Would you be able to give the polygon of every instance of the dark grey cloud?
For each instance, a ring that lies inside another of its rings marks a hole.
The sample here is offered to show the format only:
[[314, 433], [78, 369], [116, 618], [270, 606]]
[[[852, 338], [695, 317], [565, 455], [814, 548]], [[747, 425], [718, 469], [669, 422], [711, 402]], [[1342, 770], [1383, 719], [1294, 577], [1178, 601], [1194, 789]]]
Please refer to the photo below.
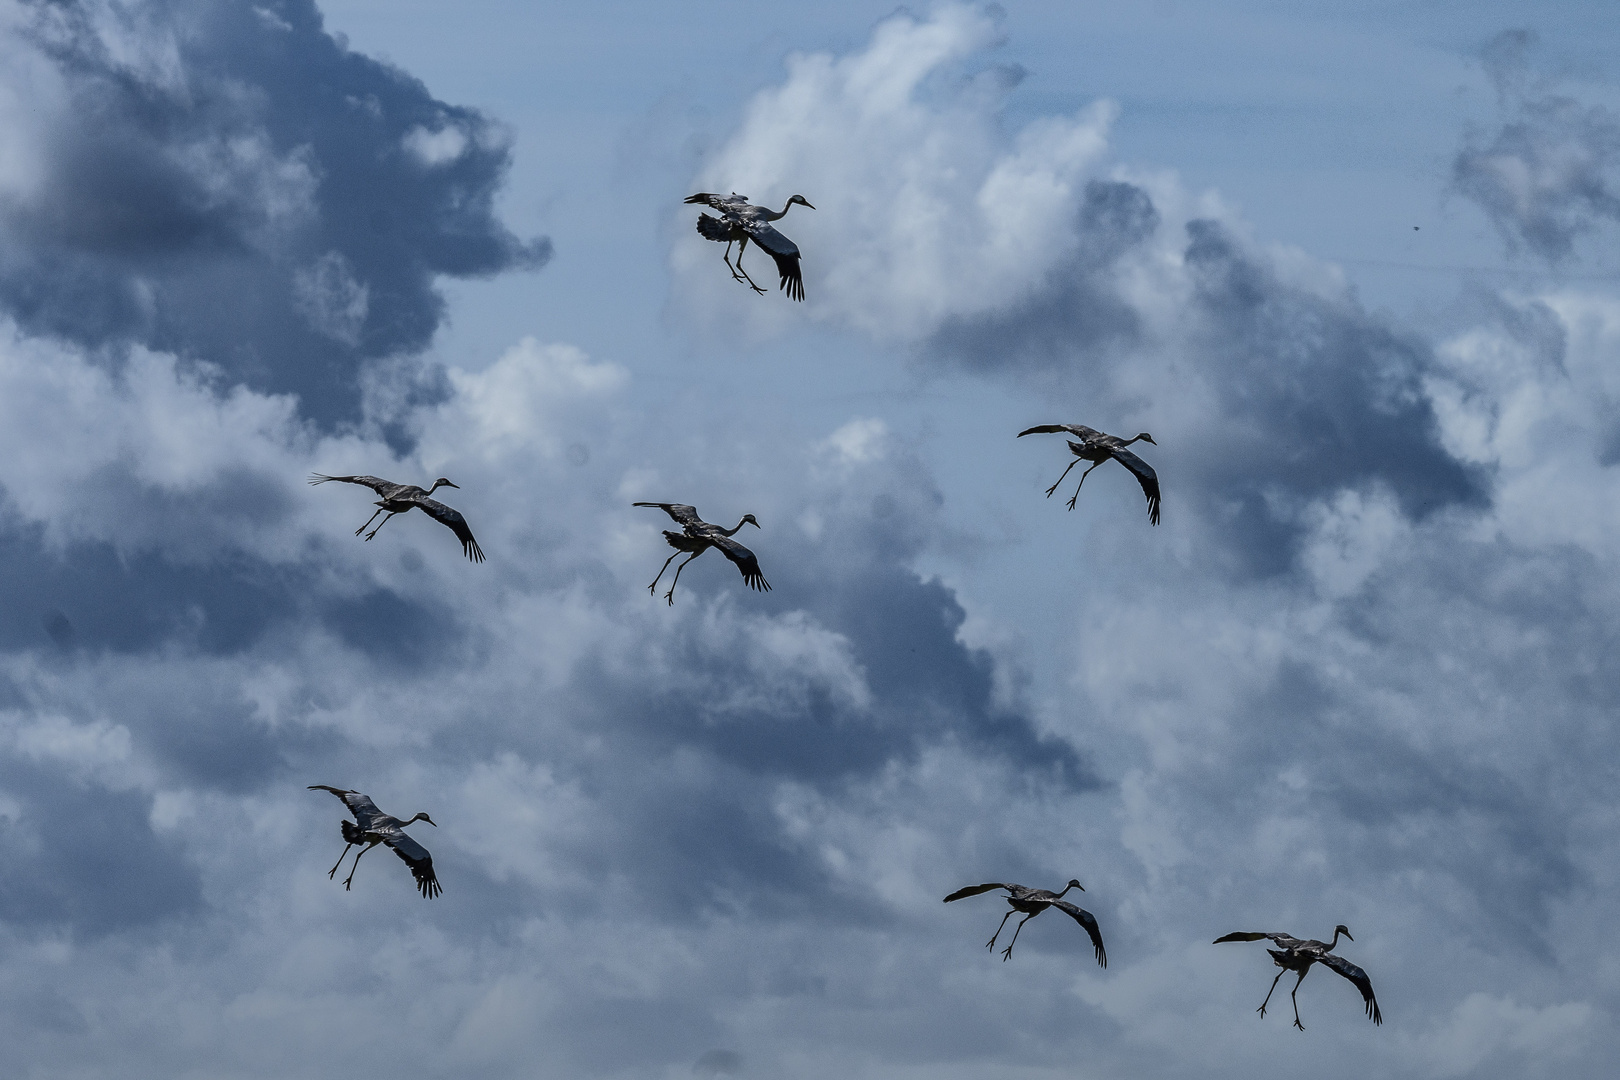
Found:
[[[137, 343], [220, 366], [230, 378], [265, 390], [298, 392], [309, 415], [328, 421], [357, 415], [359, 367], [369, 360], [423, 349], [445, 315], [435, 276], [480, 276], [544, 265], [551, 252], [548, 240], [520, 241], [495, 219], [491, 203], [511, 159], [504, 132], [480, 111], [439, 101], [413, 76], [358, 53], [325, 32], [313, 0], [274, 0], [252, 5], [210, 0], [157, 0], [125, 7], [86, 0], [34, 0], [25, 39], [59, 72], [66, 96], [38, 150], [40, 182], [0, 203], [0, 307], [28, 331], [95, 346]], [[173, 65], [133, 59], [171, 52]]]
[[1480, 205], [1513, 251], [1526, 250], [1554, 264], [1571, 257], [1577, 239], [1603, 223], [1620, 221], [1620, 191], [1616, 185], [1616, 168], [1620, 166], [1620, 116], [1600, 105], [1589, 105], [1553, 91], [1546, 80], [1536, 78], [1530, 60], [1537, 39], [1531, 30], [1508, 30], [1497, 36], [1483, 50], [1482, 61], [1497, 90], [1502, 117], [1491, 130], [1471, 132], [1451, 164], [1453, 189]]

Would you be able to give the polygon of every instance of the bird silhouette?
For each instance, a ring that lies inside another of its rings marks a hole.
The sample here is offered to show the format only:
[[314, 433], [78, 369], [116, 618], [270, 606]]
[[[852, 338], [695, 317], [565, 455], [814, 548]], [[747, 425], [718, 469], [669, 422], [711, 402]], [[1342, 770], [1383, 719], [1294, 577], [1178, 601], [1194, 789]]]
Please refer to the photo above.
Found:
[[1009, 958], [1022, 926], [1035, 916], [1051, 907], [1055, 907], [1069, 915], [1085, 929], [1091, 939], [1099, 965], [1106, 968], [1107, 958], [1099, 927], [1094, 916], [1089, 912], [1061, 899], [1070, 888], [1084, 890], [1077, 880], [1071, 879], [1061, 892], [1039, 889], [1030, 889], [1014, 883], [986, 883], [961, 889], [945, 897], [946, 903], [998, 889], [1006, 890], [1008, 894], [1005, 898], [1010, 907], [986, 947], [992, 949], [1007, 920], [1014, 911], [1025, 913], [1025, 917], [1016, 927], [1013, 941], [1003, 952], [1004, 963]]
[[1266, 949], [1280, 970], [1258, 1011], [1263, 1018], [1270, 996], [1285, 971], [1298, 971], [1298, 978], [1291, 994], [1295, 1013], [1294, 1026], [1303, 1031], [1297, 1007], [1297, 990], [1313, 964], [1320, 963], [1337, 972], [1357, 986], [1363, 997], [1367, 1015], [1379, 1026], [1383, 1021], [1369, 978], [1363, 969], [1332, 953], [1340, 934], [1353, 941], [1348, 928], [1342, 924], [1335, 927], [1333, 941], [1325, 943], [1317, 940], [1302, 940], [1283, 933], [1255, 932], [1235, 932], [1216, 939], [1214, 943], [1270, 939], [1281, 949]]
[[370, 487], [382, 497], [375, 505], [380, 508], [355, 532], [358, 537], [380, 513], [389, 513], [365, 538], [368, 542], [394, 516], [418, 508], [451, 529], [462, 543], [465, 555], [472, 561], [481, 563], [485, 558], [464, 517], [456, 510], [429, 497], [440, 487], [460, 488], [444, 477], [438, 478], [430, 489], [424, 490], [414, 485], [402, 485], [371, 476], [331, 476], [313, 473], [308, 483], [315, 485], [333, 481]]
[[[793, 204], [815, 209], [802, 195], [792, 195], [779, 213], [747, 202], [747, 197], [734, 193], [727, 198], [713, 193], [697, 193], [684, 200], [686, 204], [703, 204], [721, 213], [719, 219], [702, 213], [697, 222], [697, 231], [707, 239], [727, 244], [723, 258], [734, 279], [745, 283], [757, 293], [763, 294], [766, 290], [758, 286], [741, 266], [741, 258], [750, 239], [774, 259], [780, 275], [779, 287], [791, 299], [802, 302], [804, 295], [800, 266], [800, 252], [796, 245], [769, 223], [783, 218]], [[739, 245], [735, 267], [729, 255], [733, 241]]]
[[665, 600], [672, 606], [674, 592], [681, 570], [710, 547], [716, 548], [739, 568], [746, 585], [758, 591], [770, 591], [771, 587], [763, 577], [756, 557], [751, 551], [731, 538], [745, 523], [760, 527], [753, 514], [745, 514], [736, 526], [729, 530], [703, 521], [693, 506], [682, 504], [669, 504], [650, 502], [635, 502], [634, 506], [660, 508], [683, 527], [683, 532], [663, 531], [667, 543], [677, 549], [667, 560], [649, 587], [650, 593], [656, 594], [656, 586], [671, 561], [682, 552], [689, 553], [688, 559], [679, 565]]
[[1068, 446], [1075, 458], [1046, 493], [1048, 499], [1078, 461], [1085, 460], [1093, 463], [1082, 475], [1074, 496], [1068, 502], [1069, 510], [1073, 510], [1085, 478], [1098, 465], [1110, 459], [1116, 460], [1136, 476], [1147, 499], [1150, 524], [1157, 525], [1160, 519], [1160, 489], [1155, 471], [1126, 447], [1138, 441], [1158, 445], [1149, 433], [1143, 432], [1126, 441], [1082, 425], [1055, 424], [1035, 426], [1019, 433], [1018, 437], [1036, 433], [1070, 433], [1079, 437], [1080, 442], [1068, 441]]
[[420, 812], [407, 821], [383, 813], [369, 797], [356, 791], [325, 785], [310, 785], [308, 789], [329, 791], [341, 799], [355, 818], [355, 823], [341, 821], [341, 830], [347, 846], [329, 873], [329, 879], [333, 878], [343, 859], [355, 844], [367, 844], [356, 856], [344, 886], [349, 891], [360, 857], [379, 844], [386, 844], [408, 865], [424, 899], [435, 897], [442, 891], [435, 874], [430, 854], [424, 847], [402, 830], [419, 819], [437, 827], [426, 812]]

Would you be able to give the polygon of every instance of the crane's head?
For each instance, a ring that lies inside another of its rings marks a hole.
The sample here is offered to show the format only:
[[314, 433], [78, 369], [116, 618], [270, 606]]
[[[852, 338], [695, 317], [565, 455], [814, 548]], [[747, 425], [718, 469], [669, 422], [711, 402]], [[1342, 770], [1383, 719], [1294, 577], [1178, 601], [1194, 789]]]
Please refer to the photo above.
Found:
[[1085, 891], [1083, 887], [1077, 879], [1071, 879], [1068, 883], [1069, 887], [1075, 888], [1081, 891]]
[[1153, 437], [1148, 432], [1140, 432], [1136, 438], [1136, 440], [1143, 441], [1155, 445], [1157, 445]]
[[1335, 927], [1335, 932], [1336, 936], [1341, 933], [1348, 939], [1352, 941], [1354, 940], [1347, 927], [1342, 924]]
[[457, 488], [459, 491], [459, 486], [448, 480], [448, 478], [441, 477], [436, 479], [429, 493], [430, 494], [435, 491], [440, 487], [446, 487]]
[[797, 204], [803, 205], [811, 209], [816, 208], [811, 204], [801, 195], [796, 194], [791, 196], [788, 200], [788, 205]]
[[753, 524], [756, 528], [760, 528], [759, 524], [753, 514], [745, 514], [743, 517], [743, 522]]
[[418, 820], [422, 820], [435, 827], [437, 827], [426, 812], [419, 812], [413, 817], [412, 822]]

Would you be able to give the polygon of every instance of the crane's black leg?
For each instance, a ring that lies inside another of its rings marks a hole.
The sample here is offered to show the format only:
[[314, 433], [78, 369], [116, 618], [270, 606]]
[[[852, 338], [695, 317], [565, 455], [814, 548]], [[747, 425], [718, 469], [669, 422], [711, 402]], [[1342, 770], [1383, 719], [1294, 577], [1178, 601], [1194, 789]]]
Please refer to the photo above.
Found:
[[394, 516], [400, 512], [390, 512], [388, 516], [384, 518], [382, 522], [377, 525], [371, 532], [366, 535], [365, 540], [368, 541], [374, 537], [383, 525]]
[[378, 844], [381, 841], [375, 841], [369, 846], [363, 849], [357, 854], [348, 877], [345, 882], [345, 889], [349, 890], [360, 859], [366, 853]]
[[345, 849], [329, 873], [329, 881], [335, 876], [335, 872], [340, 866], [343, 858], [347, 856], [349, 850], [353, 847], [352, 843], [345, 846]]
[[1004, 962], [1009, 959], [1011, 952], [1023, 925], [1025, 924], [1039, 912], [1026, 915], [1024, 919], [1019, 923], [1015, 929], [1015, 935], [1013, 940], [1003, 952]]
[[1009, 910], [1004, 916], [1002, 923], [998, 925], [998, 929], [987, 944], [987, 949], [993, 949], [997, 938], [1004, 927], [1005, 923], [1013, 912], [1013, 910]]
[[1288, 969], [1284, 969], [1279, 971], [1278, 975], [1274, 979], [1272, 986], [1262, 1004], [1257, 1010], [1263, 1018], [1265, 1013], [1270, 997], [1282, 975]]
[[728, 240], [725, 252], [723, 258], [734, 280], [740, 282], [745, 279], [732, 264], [729, 255], [733, 242]]
[[380, 508], [374, 512], [370, 519], [354, 532], [358, 537], [376, 518], [379, 514], [383, 513], [383, 509]]
[[1071, 461], [1057, 482], [1047, 489], [1046, 495], [1049, 499], [1062, 481], [1072, 469], [1081, 459], [1077, 457]]
[[1304, 1028], [1299, 1016], [1297, 1006], [1297, 990], [1303, 979], [1308, 972], [1309, 968], [1304, 971], [1302, 971], [1291, 994], [1294, 1006], [1295, 1016], [1294, 1026], [1303, 1032]]
[[1083, 484], [1084, 480], [1096, 467], [1102, 463], [1100, 461], [1093, 464], [1082, 474], [1074, 496], [1069, 500], [1068, 507], [1072, 512], [1075, 507], [1079, 492]]
[[747, 238], [745, 235], [739, 242], [738, 258], [736, 262], [736, 269], [741, 272], [748, 285], [758, 294], [763, 294], [767, 291], [758, 286], [741, 266], [741, 259], [747, 245]]
[[673, 593], [678, 582], [678, 578], [681, 571], [687, 565], [688, 565], [703, 552], [699, 551], [694, 553], [684, 562], [677, 567], [677, 571], [669, 591], [666, 595], [666, 600], [671, 607], [673, 603]]
[[655, 579], [649, 586], [650, 594], [655, 595], [658, 582], [662, 575], [667, 569], [669, 563], [682, 553], [678, 550], [668, 558]]

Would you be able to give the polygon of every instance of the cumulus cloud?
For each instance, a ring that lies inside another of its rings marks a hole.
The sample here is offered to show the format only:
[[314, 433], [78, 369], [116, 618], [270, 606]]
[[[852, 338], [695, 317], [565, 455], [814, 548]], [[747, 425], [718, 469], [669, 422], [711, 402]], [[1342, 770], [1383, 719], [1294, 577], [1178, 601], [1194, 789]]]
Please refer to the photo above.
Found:
[[1616, 170], [1620, 165], [1620, 116], [1600, 105], [1587, 104], [1554, 91], [1548, 80], [1536, 78], [1529, 60], [1537, 38], [1530, 30], [1509, 30], [1495, 37], [1482, 52], [1483, 64], [1498, 93], [1501, 122], [1488, 132], [1472, 132], [1452, 163], [1454, 189], [1480, 206], [1499, 230], [1511, 251], [1525, 250], [1555, 264], [1573, 255], [1576, 239], [1597, 229], [1602, 223], [1620, 221], [1620, 197], [1616, 188]]
[[444, 316], [436, 276], [479, 276], [545, 264], [550, 242], [518, 240], [493, 216], [492, 201], [511, 157], [502, 129], [475, 110], [439, 102], [411, 75], [352, 51], [326, 32], [312, 0], [273, 0], [256, 6], [199, 0], [170, 4], [50, 3], [16, 0], [6, 5], [0, 117], [30, 116], [6, 124], [7, 161], [0, 179], [0, 308], [27, 331], [89, 346], [138, 344], [216, 366], [233, 379], [264, 390], [299, 393], [305, 413], [326, 421], [358, 418], [361, 364], [425, 347]]

